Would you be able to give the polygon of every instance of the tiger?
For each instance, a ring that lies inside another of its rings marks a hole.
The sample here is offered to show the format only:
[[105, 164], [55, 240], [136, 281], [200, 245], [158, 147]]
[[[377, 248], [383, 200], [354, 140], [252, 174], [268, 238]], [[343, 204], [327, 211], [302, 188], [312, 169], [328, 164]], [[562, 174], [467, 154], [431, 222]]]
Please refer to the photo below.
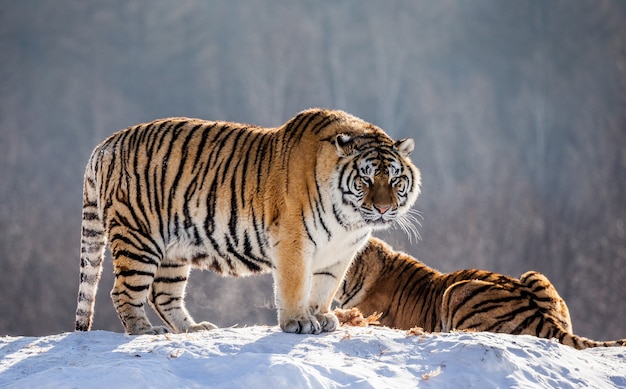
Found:
[[[110, 294], [113, 304], [126, 333], [135, 335], [192, 332], [218, 328], [212, 322], [194, 322], [183, 301], [191, 268], [211, 270], [222, 275], [238, 277], [271, 272], [279, 327], [286, 333], [317, 334], [336, 330], [338, 321], [330, 306], [350, 263], [374, 230], [395, 226], [412, 229], [412, 206], [420, 192], [420, 171], [409, 158], [415, 147], [411, 137], [395, 141], [380, 128], [343, 111], [316, 108], [300, 112], [280, 127], [272, 128], [238, 123], [185, 118], [166, 118], [133, 126], [113, 134], [93, 149], [84, 174], [79, 288], [74, 330], [87, 331], [92, 328], [95, 299], [107, 244], [113, 261], [114, 284]], [[166, 326], [153, 326], [146, 315], [146, 300]]]
[[429, 267], [405, 253], [394, 250], [382, 240], [372, 237], [351, 265], [336, 296], [340, 309], [358, 308], [364, 316], [380, 313], [378, 320], [382, 326], [408, 330], [420, 326], [426, 332], [475, 331], [484, 331], [513, 334], [522, 334], [551, 339], [555, 338], [563, 344], [579, 349], [593, 347], [626, 346], [626, 339], [604, 342], [595, 341], [573, 334], [571, 319], [568, 307], [555, 288], [545, 275], [535, 271], [526, 272], [518, 279], [489, 271], [472, 269], [443, 273]]

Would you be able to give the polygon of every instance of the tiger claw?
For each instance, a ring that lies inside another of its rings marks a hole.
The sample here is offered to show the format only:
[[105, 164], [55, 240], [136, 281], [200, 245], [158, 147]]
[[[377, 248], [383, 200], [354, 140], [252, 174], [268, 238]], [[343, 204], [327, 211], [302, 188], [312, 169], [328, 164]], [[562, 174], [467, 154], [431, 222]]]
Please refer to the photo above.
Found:
[[332, 313], [324, 313], [315, 315], [317, 319], [320, 324], [322, 332], [331, 332], [335, 330], [339, 325], [339, 321], [336, 315]]
[[331, 313], [326, 313], [324, 314], [317, 314], [313, 316], [305, 316], [298, 318], [288, 320], [281, 324], [281, 328], [284, 332], [302, 334], [318, 334], [322, 332], [332, 332], [339, 326], [339, 322], [336, 316]]
[[170, 331], [167, 327], [161, 326], [153, 326], [155, 327], [151, 327], [131, 332], [130, 335], [158, 335], [163, 334], [170, 333]]
[[298, 318], [287, 320], [284, 322], [282, 322], [280, 326], [283, 331], [288, 333], [305, 334], [318, 334], [323, 330], [319, 322], [315, 316], [304, 316]]
[[205, 322], [201, 322], [189, 327], [186, 332], [190, 332], [207, 331], [217, 329], [218, 327], [212, 323], [204, 321]]

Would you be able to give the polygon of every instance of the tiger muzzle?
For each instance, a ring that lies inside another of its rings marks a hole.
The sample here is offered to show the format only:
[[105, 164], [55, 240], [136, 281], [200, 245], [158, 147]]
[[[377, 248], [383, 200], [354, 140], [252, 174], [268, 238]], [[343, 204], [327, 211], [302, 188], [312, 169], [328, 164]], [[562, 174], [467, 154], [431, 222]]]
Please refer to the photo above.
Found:
[[393, 191], [386, 182], [385, 178], [380, 180], [376, 180], [373, 185], [367, 199], [371, 204], [372, 210], [375, 210], [382, 215], [389, 211], [397, 206], [397, 202], [393, 193]]

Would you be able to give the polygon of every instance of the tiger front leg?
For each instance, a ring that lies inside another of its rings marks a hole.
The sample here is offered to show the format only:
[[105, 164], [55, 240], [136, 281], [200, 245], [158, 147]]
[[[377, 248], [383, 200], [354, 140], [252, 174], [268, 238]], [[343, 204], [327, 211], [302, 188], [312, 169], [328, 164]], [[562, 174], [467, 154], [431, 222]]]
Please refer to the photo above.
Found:
[[325, 268], [313, 271], [312, 286], [309, 301], [310, 308], [322, 326], [323, 331], [333, 331], [339, 326], [339, 322], [336, 316], [331, 310], [331, 304], [343, 280], [351, 261], [344, 261]]
[[277, 305], [279, 326], [284, 332], [304, 334], [318, 334], [323, 331], [327, 331], [327, 326], [323, 327], [315, 314], [309, 307], [309, 298], [311, 287], [311, 255], [306, 255], [297, 243], [286, 244], [286, 240], [281, 240], [277, 248], [275, 264], [273, 273], [276, 305]]

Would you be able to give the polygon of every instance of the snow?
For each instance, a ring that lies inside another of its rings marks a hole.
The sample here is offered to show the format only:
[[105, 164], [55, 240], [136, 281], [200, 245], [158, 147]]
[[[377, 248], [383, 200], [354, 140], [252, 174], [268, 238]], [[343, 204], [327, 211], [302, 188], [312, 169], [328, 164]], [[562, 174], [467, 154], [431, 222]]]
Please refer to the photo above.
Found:
[[626, 387], [626, 347], [576, 350], [552, 340], [502, 334], [461, 332], [415, 335], [383, 327], [343, 327], [332, 333], [317, 335], [299, 335], [283, 333], [278, 327], [252, 326], [243, 328], [227, 328], [197, 333], [135, 336], [103, 331], [65, 333], [41, 337], [0, 337], [0, 387], [17, 388], [130, 388], [167, 387], [256, 388], [412, 388], [461, 388], [522, 387], [597, 388]]

